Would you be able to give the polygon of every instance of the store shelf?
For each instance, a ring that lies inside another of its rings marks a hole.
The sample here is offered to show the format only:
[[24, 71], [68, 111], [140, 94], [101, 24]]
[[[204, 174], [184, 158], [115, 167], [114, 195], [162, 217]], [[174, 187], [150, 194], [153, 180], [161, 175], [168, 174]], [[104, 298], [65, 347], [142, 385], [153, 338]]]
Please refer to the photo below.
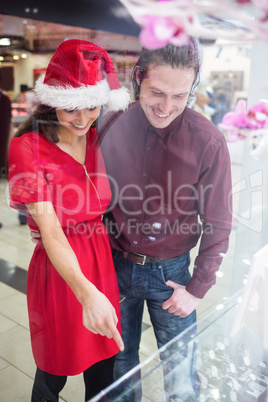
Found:
[[18, 128], [28, 117], [32, 109], [33, 108], [29, 105], [24, 103], [12, 103], [12, 123], [13, 131], [15, 132]]

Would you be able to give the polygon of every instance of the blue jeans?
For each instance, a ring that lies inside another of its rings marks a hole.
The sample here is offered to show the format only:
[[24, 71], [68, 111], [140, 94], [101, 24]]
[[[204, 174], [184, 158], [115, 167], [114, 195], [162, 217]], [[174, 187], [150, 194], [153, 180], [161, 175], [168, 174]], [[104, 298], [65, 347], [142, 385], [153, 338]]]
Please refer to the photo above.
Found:
[[[182, 318], [169, 313], [162, 308], [162, 303], [172, 296], [173, 289], [166, 285], [166, 280], [171, 280], [182, 285], [187, 285], [191, 277], [189, 270], [190, 259], [188, 252], [176, 258], [162, 262], [154, 262], [141, 265], [132, 262], [124, 258], [121, 253], [113, 250], [115, 270], [116, 268], [121, 300], [125, 298], [121, 303], [121, 314], [122, 336], [125, 347], [124, 351], [117, 354], [115, 363], [114, 374], [116, 380], [139, 364], [139, 346], [141, 338], [143, 309], [145, 299], [159, 349], [168, 342], [173, 339], [196, 322], [196, 311], [192, 312], [189, 316]], [[186, 388], [191, 390], [193, 401], [197, 401], [194, 384], [196, 378], [190, 378], [195, 376], [194, 351], [184, 351], [184, 356], [178, 357], [176, 344], [159, 354], [163, 361], [164, 383], [167, 401], [178, 400], [176, 396], [182, 395], [184, 391], [180, 388], [179, 384], [184, 388], [179, 378], [182, 358], [188, 362], [189, 368], [188, 384]], [[133, 387], [134, 383], [139, 380], [140, 372], [131, 377], [128, 386], [133, 389], [123, 401], [141, 401], [141, 387]], [[192, 357], [189, 359], [189, 352]], [[176, 351], [171, 351], [175, 347]], [[176, 367], [178, 368], [175, 375]]]

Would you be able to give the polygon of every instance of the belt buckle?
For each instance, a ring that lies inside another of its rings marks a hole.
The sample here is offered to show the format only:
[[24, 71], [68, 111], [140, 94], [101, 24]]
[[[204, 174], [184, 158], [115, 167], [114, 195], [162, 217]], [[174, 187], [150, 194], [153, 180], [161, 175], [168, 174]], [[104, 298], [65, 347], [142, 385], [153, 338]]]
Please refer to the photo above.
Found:
[[146, 255], [142, 255], [142, 254], [135, 253], [136, 255], [143, 258], [142, 262], [138, 262], [136, 263], [143, 266], [144, 264], [145, 266], [146, 259]]

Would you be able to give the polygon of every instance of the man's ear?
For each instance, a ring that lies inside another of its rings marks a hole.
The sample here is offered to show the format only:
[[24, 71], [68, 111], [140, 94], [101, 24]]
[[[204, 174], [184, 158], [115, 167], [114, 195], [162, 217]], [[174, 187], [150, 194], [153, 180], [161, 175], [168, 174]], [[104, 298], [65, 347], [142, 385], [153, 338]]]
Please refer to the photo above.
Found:
[[136, 68], [134, 72], [135, 76], [135, 79], [138, 85], [139, 86], [140, 86], [141, 80], [141, 73], [139, 69], [140, 68]]

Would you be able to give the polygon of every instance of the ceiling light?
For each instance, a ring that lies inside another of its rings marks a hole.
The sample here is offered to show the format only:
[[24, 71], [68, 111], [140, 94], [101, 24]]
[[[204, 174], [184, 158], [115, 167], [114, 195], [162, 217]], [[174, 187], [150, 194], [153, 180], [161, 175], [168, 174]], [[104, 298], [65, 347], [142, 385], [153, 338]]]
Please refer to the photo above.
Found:
[[27, 54], [23, 53], [21, 54], [21, 58], [26, 59], [28, 57]]
[[15, 60], [19, 60], [20, 57], [18, 55], [14, 55], [13, 58]]
[[0, 56], [0, 61], [3, 61], [4, 59], [4, 57], [2, 56]]
[[0, 38], [0, 46], [9, 46], [11, 43], [10, 38]]

